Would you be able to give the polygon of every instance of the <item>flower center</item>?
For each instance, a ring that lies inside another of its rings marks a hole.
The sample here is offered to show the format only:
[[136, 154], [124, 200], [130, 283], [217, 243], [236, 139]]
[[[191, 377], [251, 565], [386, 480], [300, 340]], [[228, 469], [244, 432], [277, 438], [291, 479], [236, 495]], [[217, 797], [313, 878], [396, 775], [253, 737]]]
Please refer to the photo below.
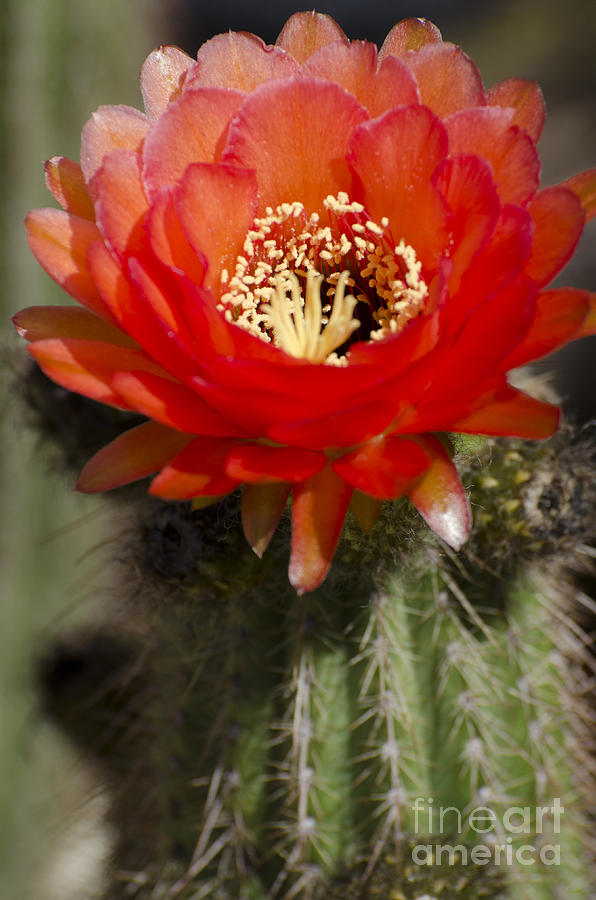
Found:
[[273, 343], [291, 355], [318, 363], [347, 364], [351, 342], [358, 340], [377, 340], [402, 330], [423, 308], [428, 292], [415, 251], [402, 240], [395, 242], [384, 217], [379, 225], [369, 219], [362, 204], [350, 201], [346, 194], [341, 193], [336, 197], [328, 196], [324, 202], [329, 224], [323, 225], [317, 212], [307, 218], [301, 202], [285, 203], [275, 209], [267, 208], [265, 217], [256, 218], [244, 244], [244, 255], [237, 257], [235, 272], [222, 271], [222, 293], [218, 306], [226, 318], [265, 341]]

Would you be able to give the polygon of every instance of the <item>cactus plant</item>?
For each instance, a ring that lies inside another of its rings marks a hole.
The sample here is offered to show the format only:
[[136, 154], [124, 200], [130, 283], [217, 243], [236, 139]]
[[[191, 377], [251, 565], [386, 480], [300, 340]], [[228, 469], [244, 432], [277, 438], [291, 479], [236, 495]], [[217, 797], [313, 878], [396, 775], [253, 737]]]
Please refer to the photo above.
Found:
[[[589, 442], [564, 435], [532, 450], [516, 438], [549, 439], [558, 427], [558, 407], [515, 388], [506, 373], [596, 328], [594, 295], [567, 288], [543, 290], [570, 257], [587, 220], [596, 214], [594, 169], [539, 192], [538, 140], [545, 110], [537, 85], [513, 78], [486, 91], [472, 62], [423, 19], [396, 24], [381, 49], [348, 39], [329, 17], [303, 12], [290, 18], [273, 48], [244, 33], [220, 35], [200, 48], [197, 63], [177, 48], [163, 47], [148, 56], [140, 77], [146, 113], [124, 106], [100, 107], [83, 129], [81, 163], [55, 156], [46, 165], [46, 181], [62, 209], [34, 210], [27, 219], [29, 246], [47, 272], [84, 307], [31, 307], [13, 318], [37, 363], [57, 384], [124, 411], [101, 421], [118, 434], [86, 463], [76, 486], [85, 493], [121, 488], [152, 474], [148, 499], [135, 487], [121, 495], [129, 524], [114, 546], [124, 571], [105, 631], [80, 642], [71, 658], [82, 677], [64, 680], [65, 653], [51, 655], [41, 666], [49, 707], [64, 718], [96, 677], [98, 660], [112, 670], [92, 715], [71, 717], [71, 728], [104, 769], [117, 835], [112, 896], [232, 900], [475, 897], [584, 897], [593, 885], [587, 826], [592, 785], [584, 688], [593, 666], [564, 569], [590, 555], [593, 460]], [[150, 419], [123, 432], [132, 412]]]
[[476, 525], [465, 553], [455, 554], [434, 536], [407, 503], [389, 504], [368, 536], [349, 520], [331, 575], [321, 587], [298, 598], [285, 579], [291, 525], [287, 519], [261, 562], [244, 544], [237, 496], [202, 510], [147, 499], [134, 487], [116, 499], [117, 519], [128, 523], [116, 539], [122, 578], [102, 636], [88, 642], [85, 652], [94, 663], [79, 680], [55, 675], [73, 647], [45, 660], [44, 676], [50, 709], [102, 764], [119, 838], [110, 897], [162, 898], [384, 898], [587, 898], [593, 885], [589, 819], [594, 793], [587, 695], [594, 667], [576, 603], [583, 596], [569, 574], [583, 567], [593, 535], [593, 448], [589, 438], [566, 429], [552, 441], [536, 447], [517, 441], [458, 438], [456, 459], [475, 508]]

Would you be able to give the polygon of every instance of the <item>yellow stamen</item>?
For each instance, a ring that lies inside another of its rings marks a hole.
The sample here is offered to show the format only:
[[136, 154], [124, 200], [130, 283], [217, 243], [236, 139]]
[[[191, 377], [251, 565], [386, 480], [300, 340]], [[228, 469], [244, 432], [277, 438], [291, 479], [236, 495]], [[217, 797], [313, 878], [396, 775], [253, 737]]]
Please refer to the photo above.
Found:
[[[359, 321], [352, 317], [357, 301], [352, 295], [345, 296], [345, 288], [350, 274], [346, 271], [341, 273], [336, 286], [333, 305], [328, 323], [321, 329], [323, 314], [320, 293], [323, 276], [310, 269], [306, 275], [305, 296], [303, 300], [298, 279], [294, 273], [278, 279], [269, 303], [262, 305], [261, 309], [266, 318], [265, 325], [274, 332], [274, 342], [290, 355], [317, 363], [324, 363], [335, 349], [343, 344], [360, 325]], [[291, 300], [287, 297], [290, 290]]]

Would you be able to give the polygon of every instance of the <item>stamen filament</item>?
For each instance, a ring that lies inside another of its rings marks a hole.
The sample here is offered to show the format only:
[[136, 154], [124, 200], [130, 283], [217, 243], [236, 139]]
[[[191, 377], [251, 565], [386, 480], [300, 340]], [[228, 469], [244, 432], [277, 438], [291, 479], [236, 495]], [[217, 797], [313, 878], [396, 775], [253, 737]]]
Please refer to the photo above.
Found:
[[[323, 319], [320, 292], [323, 276], [310, 269], [306, 275], [305, 297], [303, 301], [298, 279], [293, 272], [278, 278], [269, 303], [262, 306], [262, 311], [267, 320], [267, 327], [273, 330], [276, 344], [289, 354], [316, 363], [324, 363], [332, 352], [349, 338], [352, 333], [360, 327], [360, 322], [352, 317], [357, 301], [352, 295], [345, 296], [345, 288], [349, 275], [348, 271], [342, 272], [337, 282], [332, 310], [328, 323], [321, 328]], [[288, 302], [288, 289], [291, 294], [291, 302]]]

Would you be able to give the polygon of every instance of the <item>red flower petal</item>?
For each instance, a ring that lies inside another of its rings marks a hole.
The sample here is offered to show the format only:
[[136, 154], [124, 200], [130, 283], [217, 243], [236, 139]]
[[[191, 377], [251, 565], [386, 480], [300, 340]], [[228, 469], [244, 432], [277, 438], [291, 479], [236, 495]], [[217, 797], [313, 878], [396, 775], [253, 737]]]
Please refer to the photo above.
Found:
[[177, 47], [164, 45], [160, 47], [148, 55], [141, 69], [141, 89], [147, 116], [156, 120], [166, 109], [168, 105], [176, 96], [179, 91], [182, 77], [194, 64], [194, 60]]
[[55, 338], [38, 341], [28, 346], [29, 351], [47, 375], [57, 383], [68, 389], [102, 402], [121, 407], [127, 406], [112, 390], [111, 381], [115, 373], [127, 370], [139, 370], [152, 372], [168, 379], [168, 373], [150, 359], [141, 351], [123, 346], [75, 338]]
[[93, 221], [95, 217], [94, 207], [89, 196], [80, 165], [67, 157], [55, 156], [44, 164], [46, 185], [56, 200], [66, 210], [74, 215]]
[[27, 340], [31, 342], [54, 338], [73, 338], [104, 342], [132, 348], [136, 347], [136, 343], [123, 332], [98, 316], [78, 307], [72, 306], [65, 307], [49, 306], [28, 307], [15, 315], [12, 320], [19, 334]]
[[212, 162], [220, 154], [226, 139], [229, 124], [244, 98], [240, 92], [221, 88], [204, 88], [199, 90], [185, 91], [181, 97], [171, 104], [151, 130], [143, 146], [143, 180], [150, 198], [162, 187], [179, 181], [190, 164], [202, 162]]
[[356, 450], [338, 458], [332, 464], [333, 470], [344, 480], [361, 491], [379, 499], [394, 499], [402, 495], [406, 489], [429, 465], [429, 455], [423, 447], [411, 440], [398, 438], [377, 438], [368, 442]]
[[107, 155], [117, 149], [125, 149], [138, 152], [149, 129], [148, 119], [140, 112], [132, 107], [121, 106], [101, 106], [96, 110], [83, 128], [81, 139], [81, 166], [87, 185], [101, 167]]
[[197, 53], [198, 66], [189, 79], [188, 86], [217, 87], [233, 88], [245, 92], [250, 92], [265, 81], [290, 77], [298, 71], [298, 65], [294, 57], [278, 46], [268, 46], [257, 36], [243, 32], [230, 32], [217, 35], [203, 44]]
[[377, 52], [374, 44], [359, 41], [348, 43], [336, 41], [320, 49], [308, 59], [301, 69], [304, 74], [322, 78], [340, 85], [352, 94], [361, 104], [367, 108], [371, 117], [375, 117], [396, 106], [417, 103], [419, 98], [415, 79], [407, 67], [394, 57], [388, 57], [378, 68], [377, 61]]
[[301, 419], [297, 410], [291, 421], [270, 424], [267, 432], [270, 439], [303, 447], [310, 447], [322, 450], [331, 447], [348, 447], [370, 439], [384, 430], [391, 423], [397, 412], [398, 398], [392, 400], [389, 386], [384, 385], [382, 393], [365, 394], [355, 399], [345, 408], [322, 415]]
[[94, 455], [84, 467], [77, 482], [76, 489], [82, 492], [91, 493], [113, 489], [150, 475], [158, 470], [177, 454], [193, 438], [153, 422], [148, 422], [131, 429], [121, 435]]
[[242, 434], [237, 427], [230, 423], [209, 406], [190, 389], [170, 380], [155, 375], [149, 372], [135, 372], [117, 373], [112, 380], [112, 387], [116, 394], [122, 398], [129, 407], [164, 425], [195, 435], [224, 436], [231, 436]]
[[494, 400], [486, 402], [475, 412], [453, 423], [452, 430], [458, 432], [479, 434], [513, 436], [522, 438], [537, 439], [550, 437], [558, 428], [560, 412], [558, 407], [537, 400], [513, 388], [506, 386], [498, 391]]
[[289, 484], [281, 483], [270, 483], [266, 484], [244, 484], [242, 498], [242, 523], [245, 536], [250, 546], [258, 557], [262, 557], [274, 533], [286, 504], [291, 489]]
[[203, 495], [215, 495], [231, 493], [240, 483], [225, 474], [223, 466], [228, 451], [236, 443], [236, 439], [209, 437], [199, 437], [186, 446], [152, 481], [149, 491], [153, 495], [172, 500], [184, 500]]
[[257, 188], [254, 173], [223, 164], [208, 164], [198, 163], [189, 167], [175, 197], [175, 205], [187, 238], [192, 247], [208, 261], [209, 265], [205, 279], [205, 287], [214, 291], [216, 296], [221, 292], [221, 270], [226, 268], [230, 274], [234, 273], [236, 258], [242, 251], [243, 244], [256, 212]]
[[[477, 308], [474, 315], [468, 317], [455, 340], [444, 343], [429, 363], [430, 379], [421, 397], [415, 398], [411, 406], [396, 422], [396, 428], [401, 432], [420, 432], [454, 430], [451, 422], [463, 416], [482, 392], [482, 385], [506, 369], [507, 356], [526, 334], [533, 312], [536, 288], [529, 282], [515, 282], [503, 291], [496, 294]], [[409, 400], [411, 395], [402, 392]]]
[[284, 202], [301, 201], [308, 213], [321, 210], [325, 196], [350, 189], [351, 179], [345, 157], [349, 139], [355, 127], [367, 118], [367, 112], [352, 96], [336, 85], [312, 77], [281, 82], [269, 82], [256, 89], [242, 105], [230, 128], [223, 160], [255, 170], [260, 192], [259, 212], [263, 212], [267, 206], [275, 207]]
[[101, 316], [106, 317], [106, 310], [88, 268], [86, 256], [89, 247], [95, 242], [101, 239], [101, 234], [94, 223], [61, 210], [47, 208], [30, 211], [25, 221], [29, 246], [42, 267], [64, 290], [89, 309]]
[[341, 28], [330, 16], [313, 11], [295, 13], [286, 22], [276, 41], [276, 45], [292, 55], [299, 63], [303, 62], [321, 47], [337, 40], [347, 42], [345, 35]]
[[414, 248], [425, 269], [434, 269], [447, 242], [447, 210], [438, 190], [431, 181], [432, 173], [447, 154], [447, 137], [442, 125], [429, 109], [421, 106], [410, 106], [392, 110], [381, 117], [358, 127], [351, 142], [348, 158], [361, 183], [362, 200], [371, 218], [378, 222], [385, 216], [389, 218], [391, 230], [396, 242], [402, 238]]
[[398, 57], [404, 55], [409, 51], [418, 50], [429, 43], [442, 43], [441, 33], [437, 27], [428, 20], [421, 18], [408, 18], [397, 23], [389, 32], [382, 46], [379, 54], [381, 58], [391, 54]]
[[131, 279], [142, 302], [137, 308], [143, 320], [134, 325], [146, 334], [140, 343], [171, 372], [176, 374], [181, 380], [187, 380], [194, 375], [196, 368], [194, 357], [194, 341], [180, 308], [182, 305], [175, 289], [176, 285], [171, 279], [162, 281], [153, 272], [137, 259], [131, 259], [128, 266]]
[[459, 110], [483, 105], [485, 100], [481, 77], [475, 64], [457, 47], [449, 43], [430, 42], [414, 53], [405, 55], [404, 60], [415, 76], [418, 86], [422, 103], [429, 107], [439, 116], [445, 117]]
[[463, 276], [458, 294], [450, 298], [446, 314], [452, 327], [458, 327], [462, 320], [485, 299], [488, 291], [492, 294], [503, 290], [522, 270], [530, 254], [533, 235], [533, 224], [530, 214], [524, 209], [516, 206], [508, 205], [502, 208], [500, 218], [487, 244], [471, 261]]
[[299, 594], [313, 590], [320, 585], [327, 575], [339, 539], [353, 490], [328, 465], [324, 470], [303, 483], [295, 486], [293, 493], [292, 512], [292, 538], [289, 579]]
[[484, 158], [491, 164], [495, 183], [502, 203], [525, 204], [538, 188], [539, 182], [540, 162], [534, 144], [528, 135], [515, 126], [511, 126], [512, 111], [498, 107], [483, 107], [485, 108], [463, 110], [447, 118], [444, 123], [448, 134], [450, 155], [461, 153], [472, 153]]
[[488, 90], [486, 98], [489, 105], [515, 109], [512, 123], [525, 130], [536, 143], [539, 139], [545, 122], [545, 106], [542, 92], [536, 82], [530, 80], [518, 78], [510, 78], [493, 86]]
[[406, 492], [410, 500], [416, 507], [429, 526], [437, 535], [454, 549], [459, 550], [468, 538], [472, 523], [472, 519], [469, 501], [456, 469], [449, 455], [439, 439], [431, 435], [425, 435], [415, 438], [431, 457], [431, 463], [422, 476], [412, 487], [407, 488]]
[[574, 338], [585, 319], [589, 309], [590, 301], [588, 292], [571, 289], [559, 289], [540, 293], [537, 298], [533, 318], [528, 331], [521, 342], [506, 359], [506, 368], [510, 369], [547, 355]]
[[116, 150], [107, 156], [94, 178], [93, 185], [96, 197], [95, 206], [98, 226], [107, 242], [118, 255], [134, 253], [141, 249], [144, 239], [143, 223], [148, 206], [142, 184], [139, 155], [129, 150]]
[[562, 183], [560, 187], [570, 189], [580, 200], [581, 204], [586, 216], [586, 222], [591, 221], [596, 215], [596, 168], [588, 170], [573, 177]]
[[501, 208], [488, 164], [476, 156], [460, 155], [441, 164], [437, 170], [435, 177], [435, 184], [440, 190], [452, 212], [451, 229], [453, 244], [452, 257], [452, 270], [449, 279], [449, 289], [452, 294], [456, 291], [473, 258], [484, 247], [495, 228]]
[[293, 483], [303, 481], [325, 468], [326, 460], [324, 454], [292, 447], [275, 447], [251, 442], [237, 445], [229, 451], [225, 464], [225, 471], [231, 477], [239, 481], [254, 483], [288, 482]]
[[567, 189], [559, 186], [544, 189], [534, 197], [528, 207], [535, 225], [535, 234], [532, 246], [531, 257], [525, 268], [525, 274], [541, 286], [548, 283], [562, 268], [572, 255], [584, 227], [585, 216], [578, 197]]
[[185, 380], [196, 369], [175, 330], [179, 327], [184, 335], [184, 323], [179, 313], [175, 313], [168, 305], [167, 299], [137, 261], [130, 261], [136, 281], [126, 277], [112, 255], [103, 243], [96, 243], [89, 249], [88, 258], [90, 267], [101, 294], [114, 317], [126, 332], [132, 336], [153, 358], [163, 363], [165, 369], [181, 380]]
[[153, 201], [146, 222], [146, 227], [153, 252], [161, 262], [198, 284], [202, 284], [207, 267], [207, 262], [204, 256], [193, 249], [187, 238], [175, 205], [175, 188], [162, 188]]

